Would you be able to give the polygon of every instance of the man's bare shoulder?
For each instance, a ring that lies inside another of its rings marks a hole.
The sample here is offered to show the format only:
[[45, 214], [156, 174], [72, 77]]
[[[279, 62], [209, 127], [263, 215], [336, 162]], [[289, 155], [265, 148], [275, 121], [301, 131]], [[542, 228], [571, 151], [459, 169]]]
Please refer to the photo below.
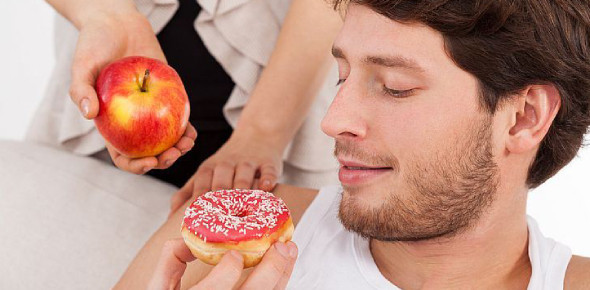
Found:
[[318, 190], [299, 187], [284, 184], [280, 184], [272, 191], [276, 196], [281, 198], [287, 205], [290, 211], [295, 225], [297, 224], [305, 211], [318, 194]]
[[571, 259], [566, 271], [565, 281], [564, 285], [564, 289], [590, 289], [590, 258], [578, 256], [573, 255]]

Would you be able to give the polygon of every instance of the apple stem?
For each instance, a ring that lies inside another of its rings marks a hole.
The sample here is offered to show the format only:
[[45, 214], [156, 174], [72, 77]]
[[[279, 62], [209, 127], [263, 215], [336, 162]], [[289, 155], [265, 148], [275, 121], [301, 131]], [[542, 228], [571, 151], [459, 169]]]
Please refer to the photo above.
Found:
[[147, 84], [149, 77], [149, 73], [150, 73], [149, 69], [146, 69], [144, 75], [142, 85], [140, 89], [141, 89], [141, 92], [146, 92], [147, 90]]

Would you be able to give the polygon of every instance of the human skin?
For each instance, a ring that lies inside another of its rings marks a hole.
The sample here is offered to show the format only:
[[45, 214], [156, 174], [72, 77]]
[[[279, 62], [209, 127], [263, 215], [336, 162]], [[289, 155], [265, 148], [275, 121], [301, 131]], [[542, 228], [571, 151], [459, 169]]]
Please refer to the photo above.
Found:
[[[344, 142], [360, 151], [384, 158], [366, 158], [355, 156], [337, 155], [345, 172], [340, 177], [344, 190], [343, 197], [367, 209], [380, 208], [391, 194], [408, 201], [413, 200], [415, 192], [405, 175], [414, 174], [409, 169], [426, 165], [445, 148], [452, 148], [474, 134], [473, 125], [482, 123], [487, 113], [479, 108], [476, 78], [456, 66], [445, 52], [441, 34], [423, 25], [395, 22], [362, 6], [352, 5], [348, 9], [344, 26], [334, 44], [342, 82], [341, 87], [322, 124], [323, 130], [338, 142]], [[531, 269], [527, 249], [526, 201], [528, 190], [525, 184], [528, 167], [560, 106], [559, 95], [551, 84], [538, 84], [524, 88], [490, 117], [490, 144], [499, 177], [493, 201], [480, 216], [463, 231], [452, 236], [409, 242], [388, 242], [371, 239], [371, 253], [382, 275], [402, 289], [525, 289], [530, 279]], [[154, 262], [164, 240], [178, 236], [178, 225], [183, 213], [177, 212], [148, 243], [128, 270], [122, 283], [140, 278], [141, 270], [150, 271], [147, 265]], [[565, 283], [566, 289], [584, 289], [590, 286], [590, 281], [586, 274], [590, 267], [589, 259], [574, 256], [568, 266]], [[316, 193], [290, 187], [278, 187], [276, 194], [283, 198], [297, 220]], [[187, 281], [197, 281], [209, 270], [196, 263], [185, 275]], [[400, 66], [400, 59], [411, 59], [423, 69], [416, 71]], [[414, 89], [412, 93], [386, 93], [385, 88], [402, 91]], [[375, 62], [376, 59], [390, 59], [396, 55], [402, 57], [393, 62]], [[396, 162], [379, 164], [393, 159], [384, 157], [394, 157]], [[370, 167], [384, 169], [367, 172]], [[448, 158], [460, 158], [452, 155]]]
[[[190, 197], [201, 194], [210, 189], [239, 188], [257, 187], [269, 191], [274, 187], [282, 172], [282, 153], [303, 122], [320, 87], [324, 82], [329, 69], [334, 64], [329, 52], [335, 36], [343, 23], [340, 15], [322, 0], [293, 0], [285, 19], [274, 50], [250, 98], [230, 139], [212, 156], [203, 162], [193, 177], [187, 183], [172, 199], [171, 212]], [[258, 175], [259, 184], [254, 184], [254, 179]]]
[[[410, 181], [417, 173], [416, 168], [423, 170], [428, 177], [421, 181], [425, 184], [434, 183], [446, 176], [427, 175], [433, 160], [439, 161], [442, 152], [445, 162], [457, 162], [464, 153], [451, 150], [474, 136], [473, 125], [490, 126], [490, 146], [499, 177], [493, 201], [483, 213], [461, 232], [452, 236], [406, 242], [388, 242], [371, 239], [372, 254], [379, 269], [386, 278], [402, 289], [493, 288], [525, 288], [530, 278], [531, 268], [527, 251], [526, 201], [528, 189], [525, 183], [528, 167], [560, 106], [559, 94], [551, 84], [532, 85], [522, 90], [491, 115], [480, 108], [477, 81], [475, 77], [456, 66], [444, 49], [444, 41], [441, 34], [421, 24], [395, 22], [360, 5], [349, 5], [344, 26], [334, 44], [334, 50], [339, 66], [341, 87], [322, 123], [322, 129], [339, 143], [346, 144], [354, 152], [370, 152], [370, 158], [363, 154], [342, 154], [337, 156], [344, 169], [339, 174], [344, 189], [343, 200], [347, 199], [366, 212], [355, 212], [367, 216], [372, 210], [383, 209], [385, 200], [392, 196], [409, 203], [417, 201], [417, 195]], [[351, 167], [366, 167], [362, 170], [355, 170]], [[421, 226], [418, 220], [410, 226]], [[568, 281], [580, 280], [568, 277]], [[378, 170], [368, 168], [387, 168]]]
[[[397, 23], [377, 14], [364, 7], [352, 5], [348, 11], [343, 29], [333, 45], [339, 66], [340, 79], [345, 79], [322, 124], [323, 130], [338, 142], [381, 156], [394, 156], [396, 164], [374, 164], [370, 161], [348, 155], [336, 156], [342, 164], [357, 163], [364, 167], [393, 167], [363, 178], [364, 170], [348, 172], [359, 180], [341, 175], [344, 190], [343, 199], [351, 198], [361, 208], [378, 209], [390, 194], [404, 200], [415, 200], [407, 175], [413, 174], [411, 167], [423, 167], [440, 153], [441, 148], [454, 148], [462, 139], [471, 137], [471, 124], [482, 122], [483, 111], [479, 109], [476, 78], [456, 66], [445, 52], [442, 35], [423, 25]], [[530, 160], [536, 149], [522, 150], [526, 157], [516, 157], [505, 146], [517, 112], [511, 106], [492, 117], [492, 150], [500, 171], [500, 182], [493, 205], [471, 230], [452, 239], [439, 239], [414, 242], [400, 242], [390, 243], [372, 240], [371, 245], [376, 263], [386, 278], [403, 289], [470, 287], [493, 288], [520, 288], [528, 282], [530, 267], [527, 261], [526, 191], [524, 184], [527, 163], [519, 164], [521, 160]], [[420, 69], [400, 65], [388, 66], [367, 62], [366, 58], [404, 59]], [[411, 92], [394, 96], [387, 93], [384, 88]], [[476, 274], [489, 273], [475, 280]]]
[[[283, 152], [305, 119], [313, 101], [333, 62], [328, 50], [342, 23], [341, 16], [323, 1], [309, 0], [293, 0], [285, 20], [275, 48], [240, 118], [239, 123], [228, 141], [213, 155], [202, 164], [193, 177], [171, 200], [171, 212], [176, 209], [194, 194], [202, 193], [210, 189], [259, 187], [265, 190], [271, 190], [282, 173], [282, 160]], [[70, 92], [72, 99], [86, 118], [93, 119], [98, 111], [98, 103], [94, 89], [94, 83], [100, 69], [109, 63], [124, 56], [139, 55], [166, 60], [147, 18], [138, 12], [132, 0], [107, 0], [103, 1], [81, 0], [47, 0], [56, 10], [76, 26], [80, 31], [72, 72], [72, 83]], [[133, 159], [122, 155], [107, 143], [107, 148], [116, 166], [124, 170], [138, 174], [142, 174], [152, 169], [166, 169], [191, 148], [197, 135], [193, 127], [189, 125], [184, 137], [172, 148], [157, 156]], [[255, 176], [261, 181], [254, 185]]]
[[[79, 31], [78, 40], [71, 70], [70, 98], [79, 109], [84, 118], [93, 119], [97, 116], [99, 109], [97, 94], [95, 90], [95, 83], [101, 69], [110, 63], [126, 56], [145, 56], [167, 62], [157, 39], [147, 19], [138, 12], [133, 1], [127, 0], [120, 1], [116, 0], [94, 1], [90, 0], [46, 0], [58, 12], [72, 23]], [[189, 123], [181, 139], [173, 146], [156, 156], [137, 158], [130, 158], [120, 153], [109, 142], [104, 143], [114, 164], [123, 170], [137, 174], [142, 174], [152, 169], [165, 169], [169, 167], [181, 156], [193, 147], [197, 133], [194, 127]]]
[[[167, 242], [174, 239], [181, 239], [180, 228], [184, 214], [184, 209], [189, 206], [192, 201], [191, 199], [184, 204], [168, 218], [168, 219], [160, 228], [149, 240], [132, 262], [115, 287], [115, 289], [146, 289], [150, 278], [146, 273], [154, 273], [163, 249]], [[298, 223], [304, 211], [316, 195], [318, 190], [307, 189], [284, 185], [279, 184], [274, 191], [275, 196], [282, 198], [288, 206], [295, 225]], [[181, 289], [187, 289], [189, 286], [198, 284], [214, 267], [197, 260], [188, 264], [182, 280], [182, 285]], [[248, 276], [254, 268], [245, 269], [240, 281], [236, 284], [240, 285]]]
[[[208, 289], [235, 289], [238, 285], [240, 289], [284, 289], [287, 284], [295, 263], [297, 252], [297, 248], [293, 242], [277, 242], [268, 249], [262, 260], [241, 285], [236, 284], [240, 281], [243, 270], [243, 256], [238, 252], [233, 250], [226, 252], [218, 264], [213, 268], [209, 274], [196, 285], [189, 290]], [[163, 249], [156, 269], [150, 281], [148, 289], [178, 289], [187, 264], [196, 260], [182, 238], [166, 242]]]

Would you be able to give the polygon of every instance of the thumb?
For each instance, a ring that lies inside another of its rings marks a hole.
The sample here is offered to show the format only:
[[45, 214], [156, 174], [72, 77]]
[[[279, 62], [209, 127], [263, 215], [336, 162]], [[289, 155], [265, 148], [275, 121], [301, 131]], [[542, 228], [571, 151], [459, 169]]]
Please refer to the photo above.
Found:
[[96, 90], [95, 92], [94, 86], [98, 70], [96, 69], [93, 70], [90, 66], [85, 66], [83, 63], [75, 62], [72, 68], [72, 81], [69, 92], [72, 100], [79, 109], [83, 116], [88, 119], [93, 119], [98, 115], [99, 105]]
[[160, 256], [153, 274], [152, 275], [149, 284], [148, 289], [179, 289], [181, 279], [187, 267], [187, 263], [196, 259], [192, 254], [182, 238], [167, 241], [163, 246]]

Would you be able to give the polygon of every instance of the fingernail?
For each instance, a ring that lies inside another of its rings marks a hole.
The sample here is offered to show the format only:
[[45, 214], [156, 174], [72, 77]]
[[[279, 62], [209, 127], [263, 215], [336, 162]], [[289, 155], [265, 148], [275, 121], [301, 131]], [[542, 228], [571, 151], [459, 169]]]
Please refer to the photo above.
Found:
[[295, 258], [297, 256], [297, 252], [298, 252], [297, 248], [295, 244], [291, 242], [288, 242], [287, 244], [289, 248], [289, 254], [291, 258]]
[[84, 116], [88, 116], [89, 112], [89, 100], [87, 98], [83, 98], [80, 103], [81, 108], [84, 115]]
[[166, 160], [165, 162], [165, 166], [168, 166], [172, 164], [172, 160]]
[[185, 153], [189, 151], [194, 147], [195, 143], [194, 141], [193, 141], [190, 146], [190, 147], [186, 149], [183, 153]]
[[194, 141], [191, 146], [188, 148], [182, 151], [181, 150], [181, 154], [185, 154], [189, 151], [194, 147]]
[[241, 254], [238, 251], [232, 250], [230, 252], [231, 255], [240, 260], [244, 259], [243, 258]]
[[290, 255], [290, 251], [289, 249], [284, 243], [280, 242], [276, 242], [274, 245], [275, 247], [278, 251], [283, 257], [288, 258]]
[[263, 183], [263, 186], [267, 186], [266, 187], [270, 186], [271, 182], [269, 180], [265, 180]]
[[151, 167], [145, 167], [142, 169], [144, 173], [149, 172], [147, 171], [151, 170]]

